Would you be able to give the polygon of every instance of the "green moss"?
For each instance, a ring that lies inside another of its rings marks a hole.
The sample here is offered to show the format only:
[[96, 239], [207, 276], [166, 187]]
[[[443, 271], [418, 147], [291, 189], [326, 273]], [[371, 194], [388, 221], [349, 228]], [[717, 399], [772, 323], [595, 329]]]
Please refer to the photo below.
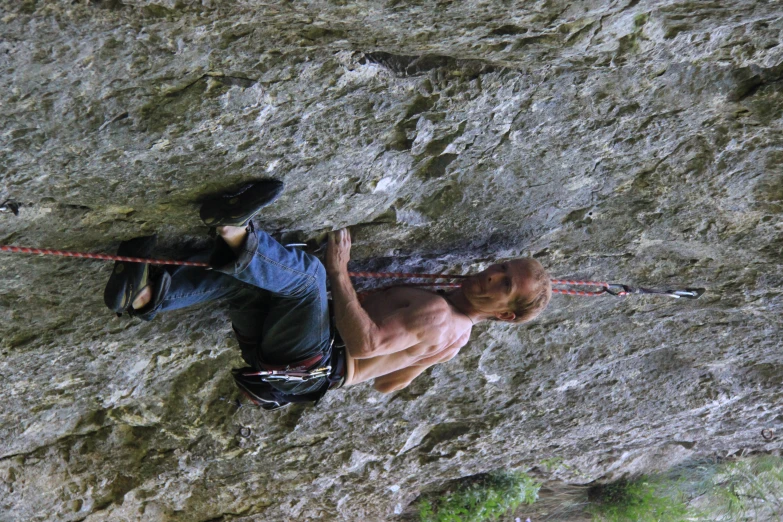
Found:
[[[146, 125], [148, 130], [154, 132], [162, 131], [168, 127], [202, 117], [210, 117], [210, 109], [216, 110], [217, 104], [214, 100], [224, 94], [231, 87], [220, 77], [208, 77], [204, 76], [192, 82], [167, 91], [157, 96], [139, 109], [140, 120]], [[217, 113], [212, 115], [217, 117]]]
[[461, 487], [454, 491], [438, 498], [422, 500], [419, 504], [419, 514], [421, 522], [478, 522], [496, 520], [505, 513], [515, 509], [521, 504], [531, 504], [536, 501], [541, 484], [524, 473], [493, 473], [483, 479]]
[[590, 494], [593, 502], [590, 511], [597, 520], [609, 522], [681, 522], [687, 513], [688, 508], [682, 495], [676, 494], [672, 496], [664, 492], [664, 488], [662, 484], [647, 477], [643, 477], [633, 481], [621, 481], [595, 487]]
[[633, 54], [638, 53], [640, 48], [639, 43], [639, 32], [635, 32], [624, 36], [619, 39], [619, 43], [618, 54]]
[[19, 11], [24, 14], [30, 14], [34, 13], [37, 7], [37, 0], [24, 0], [18, 7]]
[[449, 184], [440, 189], [435, 191], [429, 196], [423, 199], [420, 205], [417, 206], [416, 210], [431, 219], [437, 219], [446, 213], [455, 206], [461, 204], [465, 196], [462, 187], [453, 184]]
[[641, 14], [637, 14], [634, 18], [634, 25], [636, 28], [640, 28], [646, 24], [649, 19], [649, 13], [639, 13]]
[[173, 18], [175, 11], [164, 6], [157, 4], [150, 4], [142, 7], [142, 12], [145, 16], [153, 18]]

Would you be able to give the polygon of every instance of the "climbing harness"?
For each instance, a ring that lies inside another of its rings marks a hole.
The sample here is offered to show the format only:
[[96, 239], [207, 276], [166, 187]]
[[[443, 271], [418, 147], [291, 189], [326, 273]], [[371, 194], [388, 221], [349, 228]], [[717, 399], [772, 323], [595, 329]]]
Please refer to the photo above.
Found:
[[[268, 410], [274, 410], [293, 402], [311, 402], [316, 403], [330, 390], [342, 386], [346, 373], [345, 362], [346, 358], [344, 345], [337, 335], [335, 326], [333, 326], [331, 348], [326, 354], [318, 354], [309, 359], [285, 366], [274, 366], [259, 360], [257, 364], [261, 369], [250, 367], [234, 369], [232, 373], [235, 383], [246, 398], [256, 405]], [[279, 389], [275, 384], [293, 383], [297, 384], [311, 381], [324, 378], [323, 383], [318, 389], [305, 394], [294, 394]], [[316, 365], [315, 369], [307, 369]]]
[[[272, 364], [262, 359], [256, 348], [259, 340], [245, 336], [234, 328], [243, 357], [251, 366], [232, 370], [232, 375], [236, 384], [245, 397], [254, 404], [268, 410], [280, 408], [292, 402], [318, 402], [328, 390], [338, 388], [343, 384], [346, 374], [346, 349], [334, 322], [331, 301], [328, 306], [331, 323], [329, 348], [306, 359], [286, 364]], [[302, 395], [290, 393], [280, 388], [281, 385], [306, 383], [318, 379], [324, 380], [317, 390]], [[246, 358], [249, 353], [255, 354]]]
[[[658, 290], [640, 287], [633, 287], [623, 284], [591, 281], [551, 279], [552, 294], [583, 296], [593, 296], [610, 295], [618, 297], [623, 297], [633, 294], [648, 294], [663, 295], [674, 298], [698, 299], [705, 292], [705, 288], [694, 288]], [[174, 265], [210, 268], [209, 263], [174, 260], [151, 259], [102, 254], [87, 253], [47, 249], [0, 245], [0, 251], [29, 254], [46, 255], [116, 261], [143, 263], [154, 265]], [[397, 272], [349, 272], [350, 276], [356, 278], [399, 279], [448, 279], [452, 280], [468, 278], [468, 275], [441, 274], [403, 273]], [[459, 287], [460, 283], [453, 281], [449, 282], [406, 282], [392, 286], [432, 287]], [[586, 290], [570, 288], [558, 288], [563, 286], [568, 287], [592, 287], [594, 290]], [[386, 287], [369, 291], [373, 293], [384, 290], [391, 287]]]

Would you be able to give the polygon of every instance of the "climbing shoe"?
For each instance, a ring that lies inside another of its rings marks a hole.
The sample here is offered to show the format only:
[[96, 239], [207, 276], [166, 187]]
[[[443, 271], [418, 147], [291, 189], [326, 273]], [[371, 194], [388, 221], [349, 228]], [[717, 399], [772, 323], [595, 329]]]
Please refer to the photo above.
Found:
[[226, 193], [210, 198], [203, 202], [200, 211], [200, 216], [203, 222], [210, 227], [227, 226], [246, 226], [251, 219], [263, 208], [277, 199], [284, 189], [284, 182], [273, 179], [266, 179], [251, 183], [234, 192]]
[[[120, 261], [116, 261], [111, 275], [104, 292], [104, 301], [108, 308], [119, 314], [132, 309], [132, 303], [150, 281], [150, 264]], [[157, 235], [138, 237], [128, 241], [123, 241], [118, 248], [117, 255], [128, 257], [139, 257], [148, 258], [151, 254], [157, 240]]]

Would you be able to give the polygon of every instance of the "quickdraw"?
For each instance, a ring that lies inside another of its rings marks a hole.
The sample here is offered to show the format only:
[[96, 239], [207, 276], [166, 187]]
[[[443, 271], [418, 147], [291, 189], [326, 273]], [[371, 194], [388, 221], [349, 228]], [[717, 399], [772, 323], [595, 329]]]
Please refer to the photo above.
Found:
[[553, 293], [569, 295], [592, 296], [599, 296], [604, 294], [608, 294], [613, 296], [622, 297], [633, 294], [652, 294], [665, 295], [674, 298], [698, 299], [705, 292], [705, 288], [687, 288], [679, 290], [660, 290], [638, 287], [632, 287], [628, 285], [602, 282], [586, 281], [562, 280], [553, 279], [551, 282], [553, 286], [577, 286], [598, 287], [602, 289], [595, 291], [589, 291], [557, 288], [553, 288]]
[[[605, 294], [619, 297], [623, 297], [633, 294], [650, 294], [663, 295], [674, 298], [698, 299], [705, 292], [705, 288], [694, 288], [658, 290], [640, 287], [632, 287], [628, 285], [595, 281], [551, 279], [553, 294], [584, 296], [600, 296]], [[209, 268], [209, 263], [174, 260], [151, 259], [69, 251], [0, 245], [0, 251], [6, 252], [69, 257], [128, 262], [145, 263], [155, 265], [179, 265]], [[386, 272], [349, 272], [350, 276], [356, 278], [413, 279], [463, 279], [470, 276], [464, 275], [455, 275], [433, 274]], [[459, 287], [461, 283], [453, 282], [407, 282], [393, 286]], [[599, 288], [599, 290], [585, 290], [570, 288], [557, 288], [561, 286], [572, 287], [586, 287]], [[370, 291], [373, 292], [383, 290], [389, 287]]]
[[278, 370], [262, 371], [243, 373], [242, 375], [246, 377], [259, 377], [268, 382], [276, 381], [289, 382], [305, 382], [322, 377], [326, 377], [330, 375], [332, 368], [331, 366], [325, 366], [309, 371], [300, 371]]

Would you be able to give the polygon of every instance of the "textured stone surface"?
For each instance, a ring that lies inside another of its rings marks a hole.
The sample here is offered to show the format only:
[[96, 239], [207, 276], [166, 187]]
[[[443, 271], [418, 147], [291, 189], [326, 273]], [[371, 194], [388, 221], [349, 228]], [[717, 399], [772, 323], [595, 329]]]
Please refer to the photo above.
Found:
[[709, 293], [693, 303], [650, 297], [596, 299], [556, 297], [547, 313], [529, 326], [481, 326], [458, 358], [423, 375], [404, 391], [384, 397], [366, 385], [331, 393], [316, 408], [294, 407], [270, 414], [236, 406], [229, 369], [240, 362], [223, 308], [214, 305], [173, 313], [147, 324], [111, 318], [100, 298], [109, 269], [106, 263], [0, 254], [0, 302], [0, 520], [162, 520], [391, 520], [423, 491], [454, 479], [503, 467], [550, 469], [551, 477], [577, 483], [659, 468], [697, 456], [780, 449], [779, 439], [764, 442], [761, 428], [783, 429], [783, 360], [780, 329], [783, 186], [783, 24], [780, 1], [475, 2], [324, 2], [84, 0], [2, 2], [0, 201], [10, 196], [22, 203], [19, 217], [0, 213], [0, 243], [111, 252], [119, 240], [158, 230], [167, 256], [206, 245], [206, 229], [198, 222], [196, 200], [203, 194], [259, 176], [279, 176], [289, 187], [279, 203], [262, 212], [261, 221], [271, 229], [312, 237], [334, 227], [355, 226], [355, 258], [361, 266], [469, 272], [501, 258], [533, 254], [558, 277], [605, 279], [647, 286], [705, 286]]

